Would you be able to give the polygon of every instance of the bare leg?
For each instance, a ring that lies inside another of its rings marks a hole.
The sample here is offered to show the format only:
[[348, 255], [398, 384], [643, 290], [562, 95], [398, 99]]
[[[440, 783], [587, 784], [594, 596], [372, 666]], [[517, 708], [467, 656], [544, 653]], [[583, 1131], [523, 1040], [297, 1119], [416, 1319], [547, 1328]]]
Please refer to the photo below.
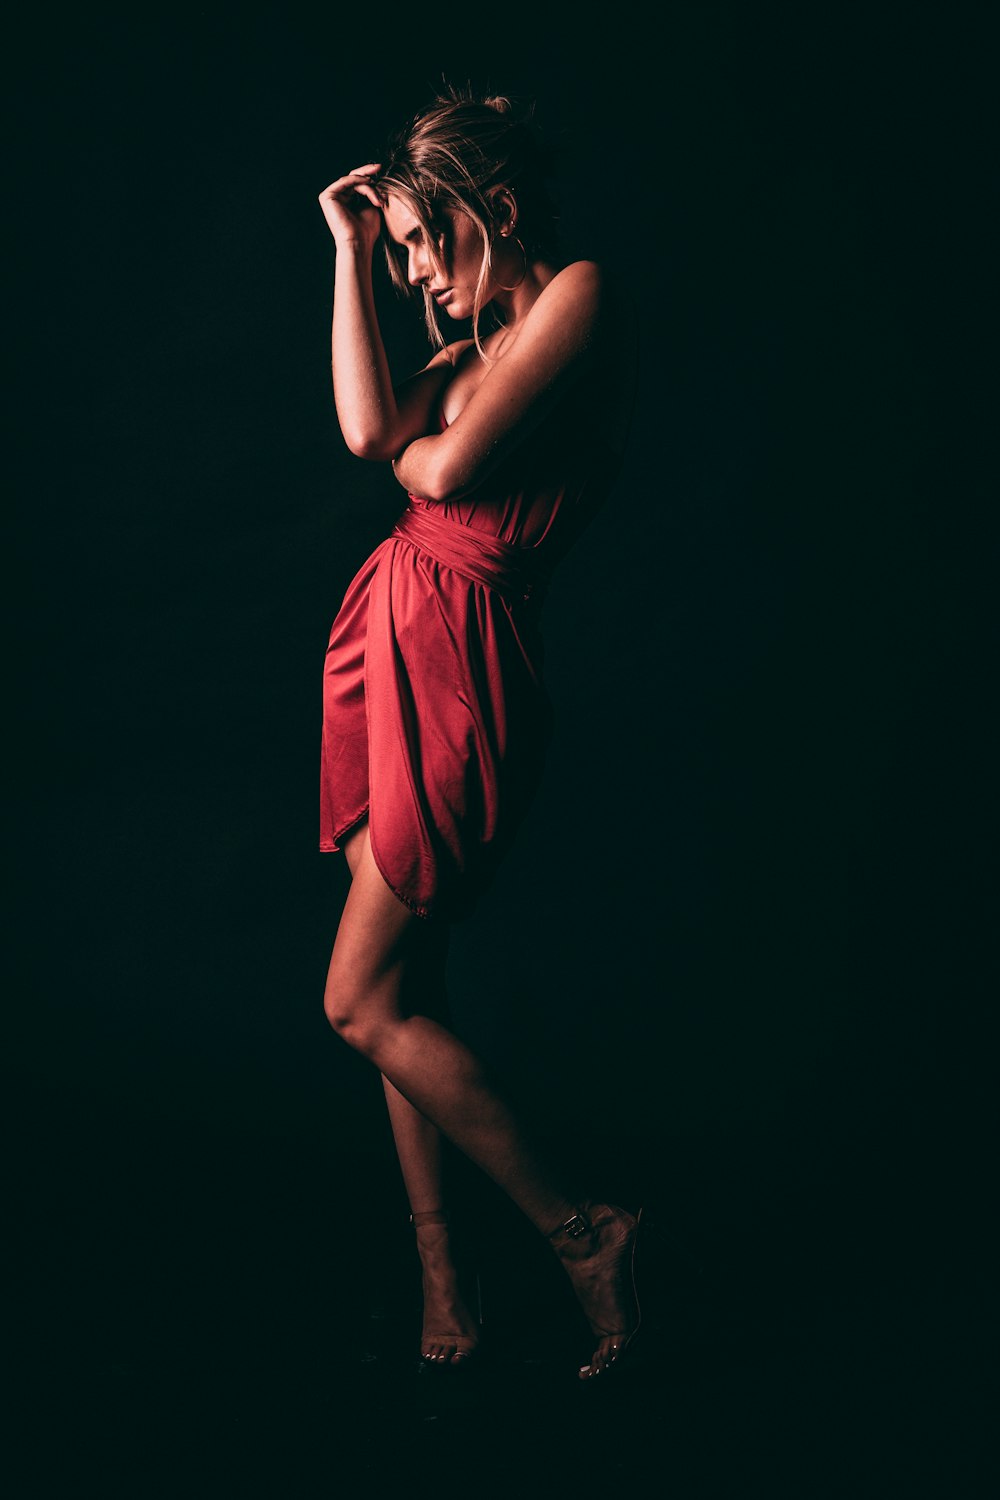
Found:
[[479, 1342], [477, 1317], [463, 1293], [453, 1248], [452, 1221], [443, 1176], [445, 1141], [437, 1127], [423, 1117], [383, 1074], [383, 1082], [399, 1161], [413, 1212], [414, 1233], [422, 1270], [423, 1316], [421, 1355], [425, 1360], [458, 1364], [473, 1353]]
[[505, 1190], [541, 1232], [548, 1232], [571, 1216], [576, 1207], [531, 1148], [507, 1102], [474, 1053], [438, 1021], [411, 1008], [425, 978], [429, 945], [435, 941], [432, 924], [414, 915], [390, 890], [373, 861], [366, 825], [329, 967], [325, 1007], [331, 1024], [345, 1040], [373, 1062], [403, 1096]]
[[[462, 1294], [451, 1244], [450, 1227], [440, 1212], [450, 1207], [444, 1177], [446, 1142], [437, 1126], [416, 1109], [383, 1074], [382, 1081], [403, 1181], [414, 1220], [415, 1243], [421, 1260], [424, 1316], [420, 1355], [430, 1362], [460, 1364], [478, 1345], [477, 1319]], [[420, 957], [424, 976], [421, 1001], [423, 1011], [447, 1025], [450, 1014], [445, 983], [448, 930], [436, 928], [428, 933], [427, 954]], [[352, 878], [367, 840], [367, 824], [356, 829], [343, 844]]]
[[[446, 1142], [438, 1128], [410, 1104], [385, 1075], [381, 1075], [403, 1179], [414, 1218], [414, 1231], [422, 1268], [423, 1320], [420, 1355], [430, 1362], [459, 1364], [473, 1353], [478, 1344], [477, 1317], [463, 1295], [453, 1252], [451, 1226], [445, 1213], [450, 1207], [444, 1173]], [[441, 1007], [437, 1012], [443, 1022], [447, 1017], [443, 964], [440, 979]], [[434, 998], [428, 993], [429, 1006]]]
[[390, 890], [374, 863], [366, 824], [353, 840], [352, 881], [330, 963], [325, 1000], [327, 1017], [339, 1035], [376, 1065], [385, 1078], [395, 1132], [397, 1116], [404, 1178], [417, 1194], [440, 1191], [440, 1141], [394, 1101], [399, 1094], [415, 1114], [432, 1124], [503, 1188], [537, 1228], [548, 1235], [582, 1209], [592, 1221], [578, 1239], [560, 1236], [554, 1243], [600, 1344], [582, 1374], [596, 1374], [610, 1362], [635, 1316], [621, 1271], [634, 1221], [621, 1210], [573, 1202], [529, 1144], [514, 1113], [477, 1056], [434, 1017], [421, 1013], [420, 999], [440, 927], [415, 916]]
[[[400, 1166], [411, 1211], [417, 1213], [443, 1208], [445, 1202], [443, 1178], [443, 1141], [439, 1128], [410, 1104], [383, 1073], [382, 1080]], [[428, 934], [429, 940], [421, 957], [426, 960], [425, 984], [422, 999], [422, 1010], [445, 1023], [450, 1018], [444, 981], [444, 966], [447, 953], [448, 933], [435, 931]], [[353, 879], [363, 850], [368, 844], [367, 820], [352, 832], [342, 846]]]
[[446, 1199], [443, 1181], [443, 1166], [444, 1143], [440, 1130], [415, 1109], [383, 1074], [382, 1080], [396, 1147], [404, 1183], [412, 1212], [419, 1213], [446, 1207]]

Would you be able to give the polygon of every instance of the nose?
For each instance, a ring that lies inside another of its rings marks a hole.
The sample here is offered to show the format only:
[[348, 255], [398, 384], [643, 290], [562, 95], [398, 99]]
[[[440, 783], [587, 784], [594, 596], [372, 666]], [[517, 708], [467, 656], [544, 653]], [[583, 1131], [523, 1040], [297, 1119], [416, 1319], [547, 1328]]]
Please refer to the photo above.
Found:
[[420, 285], [429, 279], [428, 266], [428, 258], [425, 247], [411, 244], [409, 248], [408, 265], [408, 280], [410, 284], [416, 286]]

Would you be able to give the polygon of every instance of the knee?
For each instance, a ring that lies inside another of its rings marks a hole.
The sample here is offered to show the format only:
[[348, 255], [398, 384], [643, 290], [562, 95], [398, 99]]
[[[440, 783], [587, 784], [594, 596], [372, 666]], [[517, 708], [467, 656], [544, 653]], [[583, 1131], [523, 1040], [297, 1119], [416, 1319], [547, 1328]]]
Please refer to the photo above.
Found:
[[337, 1034], [346, 1040], [352, 1040], [352, 1036], [359, 1034], [363, 1031], [361, 997], [349, 984], [342, 982], [339, 976], [331, 973], [327, 980], [324, 996], [324, 1010], [328, 1023]]
[[370, 1057], [376, 1048], [381, 1028], [371, 1000], [348, 976], [331, 971], [327, 981], [324, 997], [324, 1009], [327, 1020], [334, 1031], [353, 1048]]

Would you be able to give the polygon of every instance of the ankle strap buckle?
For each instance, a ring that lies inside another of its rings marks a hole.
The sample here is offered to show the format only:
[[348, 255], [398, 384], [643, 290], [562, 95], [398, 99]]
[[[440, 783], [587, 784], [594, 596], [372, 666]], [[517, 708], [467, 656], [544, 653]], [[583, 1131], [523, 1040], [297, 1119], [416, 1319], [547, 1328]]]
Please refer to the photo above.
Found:
[[578, 1212], [560, 1226], [549, 1238], [553, 1238], [562, 1232], [575, 1239], [590, 1231], [590, 1226], [586, 1218]]

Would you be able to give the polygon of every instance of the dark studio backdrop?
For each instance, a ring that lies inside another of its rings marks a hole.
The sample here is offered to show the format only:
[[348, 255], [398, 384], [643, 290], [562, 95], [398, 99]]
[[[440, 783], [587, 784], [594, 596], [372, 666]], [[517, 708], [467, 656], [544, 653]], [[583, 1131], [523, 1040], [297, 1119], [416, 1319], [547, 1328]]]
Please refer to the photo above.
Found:
[[[379, 155], [389, 129], [423, 104], [442, 76], [537, 102], [537, 121], [564, 158], [559, 192], [568, 245], [630, 279], [642, 326], [642, 377], [630, 453], [613, 497], [558, 577], [546, 606], [547, 667], [558, 727], [544, 787], [495, 886], [455, 936], [450, 975], [459, 1028], [501, 1072], [573, 1179], [614, 1197], [645, 1198], [717, 1268], [751, 1326], [807, 1345], [846, 1318], [863, 1347], [906, 1362], [959, 1327], [974, 1361], [987, 1284], [976, 1183], [985, 1165], [986, 1076], [976, 1016], [986, 986], [987, 602], [976, 506], [985, 500], [978, 322], [983, 127], [975, 37], [913, 11], [710, 5], [665, 8], [655, 38], [610, 15], [599, 32], [581, 22], [289, 11], [81, 12], [50, 17], [16, 56], [18, 164], [26, 201], [14, 437], [27, 437], [17, 512], [19, 629], [11, 667], [29, 702], [30, 748], [16, 798], [25, 826], [17, 883], [34, 897], [12, 1000], [25, 1205], [16, 1230], [29, 1264], [30, 1376], [121, 1394], [168, 1372], [321, 1371], [407, 1249], [406, 1211], [376, 1076], [325, 1025], [321, 988], [348, 880], [341, 856], [317, 854], [320, 680], [327, 633], [346, 586], [403, 503], [389, 469], [352, 458], [338, 433], [328, 372], [333, 246], [315, 198], [335, 175]], [[534, 1250], [497, 1192], [468, 1179], [511, 1254], [492, 1287], [496, 1307], [534, 1296]], [[380, 276], [384, 337], [400, 374], [427, 359], [418, 305], [398, 302]]]

